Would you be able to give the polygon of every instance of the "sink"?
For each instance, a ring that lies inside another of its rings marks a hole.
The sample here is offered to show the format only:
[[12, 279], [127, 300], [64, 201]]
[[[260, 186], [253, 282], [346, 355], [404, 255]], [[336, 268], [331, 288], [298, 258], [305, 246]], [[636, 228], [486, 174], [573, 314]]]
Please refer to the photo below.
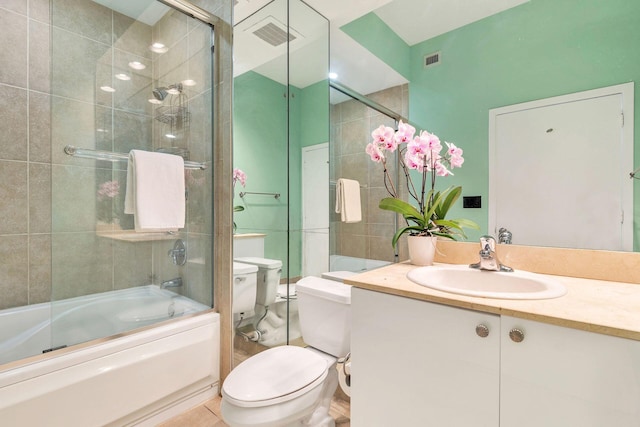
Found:
[[420, 285], [442, 291], [470, 296], [503, 299], [547, 299], [560, 297], [566, 294], [566, 289], [564, 285], [554, 279], [525, 271], [503, 272], [485, 271], [471, 268], [466, 265], [455, 265], [453, 266], [435, 266], [421, 267], [411, 270], [407, 275], [408, 279]]

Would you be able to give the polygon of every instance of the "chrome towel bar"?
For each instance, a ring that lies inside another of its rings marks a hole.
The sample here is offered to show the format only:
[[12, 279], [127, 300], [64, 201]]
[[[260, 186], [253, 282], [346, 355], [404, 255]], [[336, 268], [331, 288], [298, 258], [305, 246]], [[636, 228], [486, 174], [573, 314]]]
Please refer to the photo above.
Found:
[[[64, 147], [64, 152], [69, 155], [74, 157], [101, 160], [114, 162], [121, 161], [128, 161], [129, 155], [124, 153], [120, 153], [98, 150], [80, 148], [70, 145]], [[185, 169], [199, 169], [203, 170], [208, 168], [208, 164], [189, 161], [184, 161], [184, 165]]]

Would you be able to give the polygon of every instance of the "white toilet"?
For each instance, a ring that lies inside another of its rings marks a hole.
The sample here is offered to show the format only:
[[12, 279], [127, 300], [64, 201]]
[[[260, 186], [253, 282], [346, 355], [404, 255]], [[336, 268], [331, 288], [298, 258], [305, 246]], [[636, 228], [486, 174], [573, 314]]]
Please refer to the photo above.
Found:
[[257, 274], [259, 268], [254, 265], [246, 264], [238, 262], [233, 262], [233, 302], [232, 311], [234, 316], [234, 320], [253, 316], [256, 300]]
[[271, 348], [248, 359], [236, 367], [226, 379], [222, 387], [222, 401], [221, 410], [224, 421], [231, 427], [288, 427], [292, 426], [335, 427], [335, 422], [328, 413], [331, 400], [338, 385], [338, 374], [335, 366], [338, 358], [344, 357], [350, 352], [351, 318], [350, 304], [351, 298], [351, 286], [325, 279], [307, 276], [296, 283], [302, 337], [309, 347], [283, 346]]
[[[256, 266], [258, 270], [255, 312], [255, 316], [252, 322], [259, 335], [258, 342], [269, 347], [285, 344], [287, 336], [287, 299], [280, 296], [280, 281], [282, 270], [282, 261], [259, 257], [238, 257], [233, 261]], [[297, 322], [297, 316], [292, 315], [289, 320]], [[290, 335], [291, 339], [297, 338]]]

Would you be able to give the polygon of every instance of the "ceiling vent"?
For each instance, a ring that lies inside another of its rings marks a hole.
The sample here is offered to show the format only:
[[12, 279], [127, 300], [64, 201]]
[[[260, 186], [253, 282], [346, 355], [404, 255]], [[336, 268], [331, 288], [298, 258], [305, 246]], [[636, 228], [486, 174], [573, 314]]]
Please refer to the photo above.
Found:
[[426, 68], [431, 67], [437, 65], [441, 62], [441, 53], [439, 52], [434, 52], [436, 53], [429, 54], [424, 57], [424, 67]]
[[264, 23], [251, 32], [259, 38], [275, 47], [279, 46], [287, 42], [288, 39], [289, 43], [297, 38], [294, 34], [285, 30], [282, 25], [277, 25], [276, 20]]

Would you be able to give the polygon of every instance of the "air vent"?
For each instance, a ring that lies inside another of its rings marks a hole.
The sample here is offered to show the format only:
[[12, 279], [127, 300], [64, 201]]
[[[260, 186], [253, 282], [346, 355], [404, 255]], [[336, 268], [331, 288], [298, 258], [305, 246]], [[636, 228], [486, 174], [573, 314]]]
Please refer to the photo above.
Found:
[[440, 52], [436, 52], [425, 56], [424, 59], [424, 66], [425, 68], [434, 66], [440, 63], [441, 59], [441, 54]]
[[[287, 42], [287, 32], [283, 30], [273, 23], [271, 21], [253, 32], [256, 36], [265, 41], [273, 46], [278, 46]], [[288, 39], [290, 42], [296, 39], [296, 36], [290, 33], [288, 35]]]

